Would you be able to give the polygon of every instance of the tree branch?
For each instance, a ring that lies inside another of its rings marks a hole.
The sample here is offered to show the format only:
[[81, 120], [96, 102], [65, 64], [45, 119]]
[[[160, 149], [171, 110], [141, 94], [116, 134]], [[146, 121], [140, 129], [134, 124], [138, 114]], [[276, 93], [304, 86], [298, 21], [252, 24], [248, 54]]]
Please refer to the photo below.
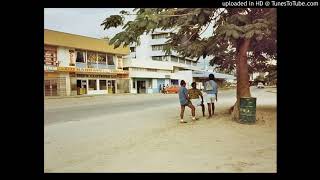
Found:
[[[173, 15], [158, 14], [152, 14], [157, 16], [172, 17], [178, 17], [183, 16], [196, 15], [196, 13], [187, 13], [187, 14]], [[140, 14], [124, 14], [127, 15], [135, 15], [135, 16]]]

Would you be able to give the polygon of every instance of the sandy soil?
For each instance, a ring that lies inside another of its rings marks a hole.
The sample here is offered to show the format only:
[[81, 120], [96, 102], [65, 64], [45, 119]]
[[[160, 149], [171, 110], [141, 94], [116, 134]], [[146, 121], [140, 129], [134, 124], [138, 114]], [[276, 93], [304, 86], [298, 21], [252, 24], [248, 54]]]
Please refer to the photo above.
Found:
[[[233, 98], [224, 99], [220, 96], [215, 115], [212, 119], [201, 118], [195, 123], [178, 124], [178, 107], [171, 105], [121, 114], [109, 114], [108, 118], [115, 119], [114, 124], [105, 121], [105, 117], [96, 117], [88, 121], [73, 121], [46, 126], [44, 130], [45, 140], [44, 144], [45, 152], [45, 172], [276, 172], [276, 93], [267, 92], [267, 90], [260, 90], [252, 94], [257, 97], [257, 123], [253, 125], [245, 125], [231, 121], [227, 110], [234, 102]], [[122, 125], [125, 128], [118, 128], [113, 133], [108, 133], [113, 125], [117, 128]], [[186, 119], [190, 119], [190, 110], [185, 113]], [[196, 110], [199, 117], [201, 112], [200, 108]], [[146, 119], [143, 123], [143, 128], [139, 122]]]

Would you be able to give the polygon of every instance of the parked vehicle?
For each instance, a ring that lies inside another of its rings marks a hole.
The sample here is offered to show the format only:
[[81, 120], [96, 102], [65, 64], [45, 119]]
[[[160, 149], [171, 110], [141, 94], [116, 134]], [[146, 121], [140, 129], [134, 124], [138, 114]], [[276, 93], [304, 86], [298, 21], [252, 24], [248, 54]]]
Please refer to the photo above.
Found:
[[264, 84], [260, 82], [259, 82], [257, 86], [257, 88], [264, 88]]
[[178, 93], [179, 89], [179, 86], [178, 85], [174, 85], [166, 88], [165, 87], [166, 93]]

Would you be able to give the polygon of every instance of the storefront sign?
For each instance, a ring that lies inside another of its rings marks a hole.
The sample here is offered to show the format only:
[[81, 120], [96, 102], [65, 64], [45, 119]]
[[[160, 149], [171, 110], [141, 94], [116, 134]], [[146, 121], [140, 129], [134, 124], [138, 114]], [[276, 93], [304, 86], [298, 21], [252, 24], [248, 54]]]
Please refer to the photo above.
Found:
[[56, 67], [55, 66], [56, 70], [66, 72], [71, 72], [86, 73], [84, 72], [89, 73], [111, 73], [124, 74], [128, 74], [128, 71], [121, 70], [115, 69], [102, 69], [88, 68], [84, 68], [68, 67]]
[[58, 67], [58, 71], [71, 72], [75, 72], [76, 70], [76, 68], [74, 67]]
[[109, 69], [102, 69], [88, 68], [76, 68], [76, 71], [79, 72], [92, 72], [101, 73], [99, 72], [105, 73], [109, 73], [112, 71]]
[[57, 67], [54, 66], [50, 66], [44, 65], [44, 71], [49, 72], [57, 71]]

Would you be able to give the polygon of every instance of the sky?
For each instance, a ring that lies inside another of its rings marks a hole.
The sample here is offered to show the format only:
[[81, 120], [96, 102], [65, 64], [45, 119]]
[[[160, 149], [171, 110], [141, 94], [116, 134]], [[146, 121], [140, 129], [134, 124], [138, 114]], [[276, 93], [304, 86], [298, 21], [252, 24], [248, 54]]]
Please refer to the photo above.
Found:
[[[107, 36], [112, 37], [116, 34], [121, 31], [121, 27], [104, 30], [102, 26], [100, 26], [104, 19], [111, 15], [119, 14], [121, 10], [131, 11], [132, 13], [133, 8], [44, 8], [44, 28], [63, 32], [81, 35], [97, 38], [101, 38]], [[204, 37], [212, 35], [212, 24], [207, 29], [202, 35]], [[201, 58], [199, 61], [199, 65], [204, 66], [203, 61]], [[134, 16], [130, 16], [127, 20], [133, 20]], [[208, 61], [205, 63], [208, 64]]]
[[104, 19], [111, 15], [118, 14], [122, 10], [132, 10], [132, 8], [45, 8], [44, 13], [44, 27], [47, 29], [55, 30], [69, 33], [87, 36], [91, 37], [100, 38], [106, 36], [113, 37], [116, 33], [120, 32], [121, 28], [112, 28], [107, 30], [103, 30], [103, 28], [100, 24], [102, 23]]

